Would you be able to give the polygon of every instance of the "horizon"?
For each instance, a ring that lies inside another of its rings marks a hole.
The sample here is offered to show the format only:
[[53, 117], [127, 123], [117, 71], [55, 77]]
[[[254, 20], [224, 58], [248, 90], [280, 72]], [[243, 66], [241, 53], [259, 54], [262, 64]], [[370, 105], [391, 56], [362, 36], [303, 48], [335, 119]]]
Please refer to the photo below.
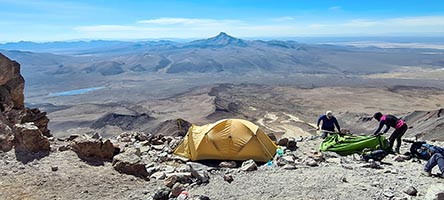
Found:
[[0, 43], [24, 41], [39, 42], [99, 40], [157, 40], [168, 39], [187, 40], [207, 38], [215, 36], [220, 32], [225, 32], [238, 38], [266, 38], [275, 39], [286, 38], [371, 37], [441, 37], [444, 33], [444, 3], [437, 0], [428, 1], [427, 4], [417, 0], [385, 2], [381, 0], [352, 2], [344, 1], [299, 1], [295, 2], [287, 0], [282, 1], [278, 4], [263, 0], [256, 1], [248, 0], [240, 2], [219, 0], [208, 2], [200, 0], [186, 1], [182, 0], [138, 2], [106, 1], [79, 1], [65, 0], [61, 1], [47, 0], [34, 1], [18, 0], [1, 0], [0, 19], [0, 26], [9, 27], [0, 33]]

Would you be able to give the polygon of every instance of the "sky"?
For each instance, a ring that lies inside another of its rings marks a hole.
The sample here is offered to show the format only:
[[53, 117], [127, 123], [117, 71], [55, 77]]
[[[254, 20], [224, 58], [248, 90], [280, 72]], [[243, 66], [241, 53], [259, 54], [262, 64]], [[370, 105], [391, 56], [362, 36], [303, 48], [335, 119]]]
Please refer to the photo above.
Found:
[[282, 0], [146, 0], [142, 1], [128, 0], [0, 0], [0, 42], [34, 41], [38, 42], [76, 40], [105, 39], [119, 39], [124, 40], [147, 39], [182, 38], [206, 38], [216, 35], [220, 32], [225, 32], [236, 37], [245, 38], [327, 37], [372, 36], [444, 36], [444, 0]]

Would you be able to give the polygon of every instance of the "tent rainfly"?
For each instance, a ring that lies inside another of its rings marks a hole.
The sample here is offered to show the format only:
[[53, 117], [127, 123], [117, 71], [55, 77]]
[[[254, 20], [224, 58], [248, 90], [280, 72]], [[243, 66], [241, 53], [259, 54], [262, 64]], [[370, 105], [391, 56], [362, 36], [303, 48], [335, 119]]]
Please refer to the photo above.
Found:
[[197, 160], [245, 160], [252, 159], [259, 162], [266, 162], [273, 158], [277, 148], [273, 141], [256, 125], [249, 121], [240, 119], [224, 119], [211, 124], [200, 126], [192, 125], [189, 129], [181, 144], [175, 149], [174, 154], [189, 158], [194, 161]]

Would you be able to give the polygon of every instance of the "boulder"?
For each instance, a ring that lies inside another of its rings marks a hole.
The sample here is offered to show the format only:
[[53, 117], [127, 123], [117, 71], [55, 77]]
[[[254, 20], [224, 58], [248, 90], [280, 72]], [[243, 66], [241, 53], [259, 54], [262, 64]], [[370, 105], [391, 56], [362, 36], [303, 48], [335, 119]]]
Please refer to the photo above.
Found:
[[26, 109], [26, 115], [22, 118], [21, 123], [33, 122], [35, 126], [39, 127], [38, 128], [44, 136], [48, 137], [52, 137], [47, 127], [49, 122], [49, 120], [47, 116], [45, 115], [48, 113], [44, 112], [41, 112], [38, 108], [34, 108], [32, 109]]
[[145, 163], [142, 161], [141, 157], [134, 152], [129, 151], [129, 152], [122, 153], [115, 156], [114, 155], [113, 162], [113, 166], [115, 170], [121, 173], [133, 175], [147, 180], [149, 175], [145, 167]]
[[14, 127], [14, 138], [16, 147], [18, 147], [22, 150], [28, 151], [30, 152], [49, 151], [50, 149], [50, 143], [47, 137], [43, 136], [43, 135], [37, 126], [35, 126], [31, 121], [30, 123], [20, 124], [16, 124]]
[[192, 176], [199, 180], [203, 183], [207, 183], [209, 180], [208, 167], [205, 165], [199, 163], [193, 162], [188, 162], [187, 165], [191, 167], [190, 168]]
[[75, 137], [70, 144], [72, 150], [77, 153], [78, 156], [83, 159], [94, 158], [98, 158], [111, 160], [113, 157], [115, 152], [115, 148], [109, 139], [104, 142], [102, 142], [102, 140], [90, 138], [88, 137], [83, 136], [81, 137]]

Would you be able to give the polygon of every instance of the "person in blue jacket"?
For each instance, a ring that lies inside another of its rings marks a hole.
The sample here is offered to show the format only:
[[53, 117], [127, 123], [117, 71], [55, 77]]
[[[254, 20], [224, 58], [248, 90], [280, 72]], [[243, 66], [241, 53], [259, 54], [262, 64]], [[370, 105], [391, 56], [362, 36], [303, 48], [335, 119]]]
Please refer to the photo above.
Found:
[[427, 152], [431, 157], [430, 158], [426, 164], [424, 168], [424, 172], [421, 173], [426, 176], [431, 176], [431, 172], [433, 168], [434, 168], [437, 164], [439, 168], [441, 172], [442, 173], [438, 176], [441, 178], [444, 178], [444, 148], [439, 147], [426, 144], [423, 144], [423, 148], [420, 148]]
[[408, 128], [407, 124], [403, 120], [396, 117], [392, 115], [386, 114], [388, 115], [384, 115], [380, 112], [376, 112], [373, 116], [378, 122], [379, 120], [379, 125], [375, 132], [372, 134], [377, 135], [381, 134], [380, 132], [384, 126], [385, 125], [386, 127], [383, 132], [383, 133], [387, 133], [391, 127], [395, 129], [393, 133], [390, 135], [389, 140], [389, 149], [393, 154], [393, 150], [394, 142], [397, 141], [395, 152], [398, 154], [400, 153], [401, 139], [403, 135], [404, 135]]
[[321, 131], [323, 131], [323, 133], [321, 137], [324, 139], [328, 134], [328, 133], [332, 133], [335, 132], [335, 125], [337, 129], [339, 133], [340, 132], [340, 128], [339, 124], [337, 120], [333, 115], [332, 111], [326, 111], [326, 114], [319, 117], [317, 123], [317, 130], [321, 130], [319, 126], [321, 121], [322, 121]]

